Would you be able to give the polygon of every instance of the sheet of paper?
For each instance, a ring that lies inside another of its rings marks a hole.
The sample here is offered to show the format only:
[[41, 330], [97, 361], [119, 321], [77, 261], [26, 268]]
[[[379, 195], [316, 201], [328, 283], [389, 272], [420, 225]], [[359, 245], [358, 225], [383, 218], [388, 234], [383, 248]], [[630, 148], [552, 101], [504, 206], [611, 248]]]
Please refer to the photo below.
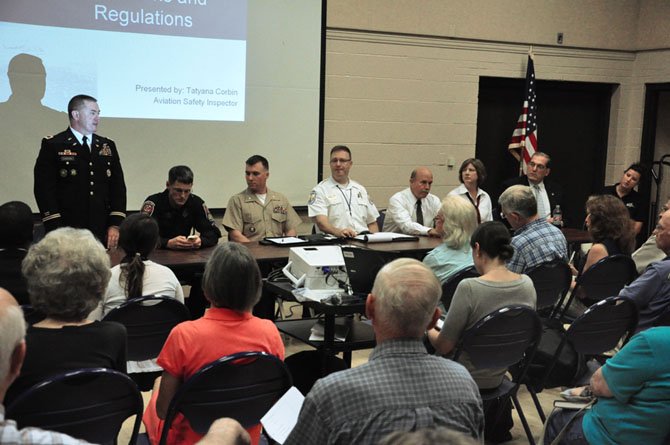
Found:
[[270, 238], [267, 240], [275, 244], [282, 245], [300, 244], [304, 244], [305, 240], [295, 237], [283, 237], [279, 238]]
[[272, 438], [280, 444], [283, 444], [295, 425], [304, 400], [304, 397], [296, 387], [291, 387], [261, 419], [262, 426]]

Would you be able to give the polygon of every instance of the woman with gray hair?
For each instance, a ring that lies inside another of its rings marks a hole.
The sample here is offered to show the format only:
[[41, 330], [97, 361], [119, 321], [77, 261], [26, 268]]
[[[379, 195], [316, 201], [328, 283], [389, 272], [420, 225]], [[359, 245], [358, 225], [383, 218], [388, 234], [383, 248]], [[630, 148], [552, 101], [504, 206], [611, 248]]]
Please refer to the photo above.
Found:
[[448, 195], [443, 201], [437, 217], [437, 229], [443, 233], [443, 243], [427, 254], [423, 261], [435, 274], [442, 284], [456, 273], [473, 265], [472, 252], [469, 243], [471, 235], [477, 227], [477, 215], [475, 209], [469, 202], [455, 195]]
[[[171, 400], [183, 382], [187, 380], [203, 366], [227, 355], [245, 351], [262, 351], [284, 359], [284, 347], [277, 328], [272, 321], [255, 317], [250, 311], [260, 299], [261, 287], [261, 275], [256, 261], [244, 245], [236, 243], [224, 243], [218, 245], [206, 265], [203, 278], [204, 295], [211, 305], [202, 318], [181, 323], [172, 330], [156, 362], [164, 369], [162, 377], [156, 380], [151, 398], [143, 419], [151, 443], [158, 443], [166, 414]], [[193, 444], [203, 437], [193, 431], [183, 416], [179, 415], [172, 424], [167, 441], [168, 444]], [[259, 443], [261, 424], [247, 428], [254, 444]]]
[[88, 230], [65, 227], [48, 233], [43, 240], [32, 246], [22, 264], [22, 272], [27, 281], [29, 297], [33, 308], [44, 315], [45, 319], [29, 327], [26, 335], [27, 353], [19, 378], [10, 387], [7, 397], [8, 401], [35, 384], [52, 375], [79, 368], [103, 367], [126, 372], [126, 330], [124, 326], [111, 322], [91, 321], [86, 317], [100, 302], [110, 277], [110, 261], [105, 249]]

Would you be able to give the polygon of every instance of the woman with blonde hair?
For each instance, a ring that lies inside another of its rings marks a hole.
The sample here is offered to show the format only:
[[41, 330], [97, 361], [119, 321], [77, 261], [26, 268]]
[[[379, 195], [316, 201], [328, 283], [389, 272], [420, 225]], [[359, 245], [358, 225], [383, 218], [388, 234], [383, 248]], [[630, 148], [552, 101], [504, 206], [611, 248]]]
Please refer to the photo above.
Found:
[[467, 201], [455, 195], [449, 195], [443, 201], [436, 220], [438, 225], [437, 229], [443, 232], [443, 243], [432, 250], [423, 260], [424, 264], [431, 268], [442, 284], [456, 273], [473, 265], [472, 252], [469, 244], [470, 238], [477, 226], [477, 214], [475, 208]]

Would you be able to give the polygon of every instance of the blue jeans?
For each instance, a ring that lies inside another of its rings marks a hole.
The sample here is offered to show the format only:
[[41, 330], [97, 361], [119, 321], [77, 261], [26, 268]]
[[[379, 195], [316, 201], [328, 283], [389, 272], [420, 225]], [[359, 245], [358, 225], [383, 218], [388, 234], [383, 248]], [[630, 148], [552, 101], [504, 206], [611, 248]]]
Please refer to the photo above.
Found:
[[557, 408], [552, 412], [547, 421], [547, 425], [544, 440], [544, 445], [549, 445], [560, 432], [566, 424], [569, 424], [559, 444], [572, 445], [590, 445], [584, 436], [582, 425], [582, 419], [586, 411], [583, 411], [578, 414], [578, 410], [570, 410]]

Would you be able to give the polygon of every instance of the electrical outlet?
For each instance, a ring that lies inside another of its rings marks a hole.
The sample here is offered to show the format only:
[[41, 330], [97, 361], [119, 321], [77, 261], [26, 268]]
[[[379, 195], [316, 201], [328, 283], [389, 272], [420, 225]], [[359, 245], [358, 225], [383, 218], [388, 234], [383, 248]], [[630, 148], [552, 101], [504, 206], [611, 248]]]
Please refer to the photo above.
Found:
[[557, 44], [563, 44], [563, 40], [564, 36], [562, 32], [558, 32], [560, 33], [557, 33]]

